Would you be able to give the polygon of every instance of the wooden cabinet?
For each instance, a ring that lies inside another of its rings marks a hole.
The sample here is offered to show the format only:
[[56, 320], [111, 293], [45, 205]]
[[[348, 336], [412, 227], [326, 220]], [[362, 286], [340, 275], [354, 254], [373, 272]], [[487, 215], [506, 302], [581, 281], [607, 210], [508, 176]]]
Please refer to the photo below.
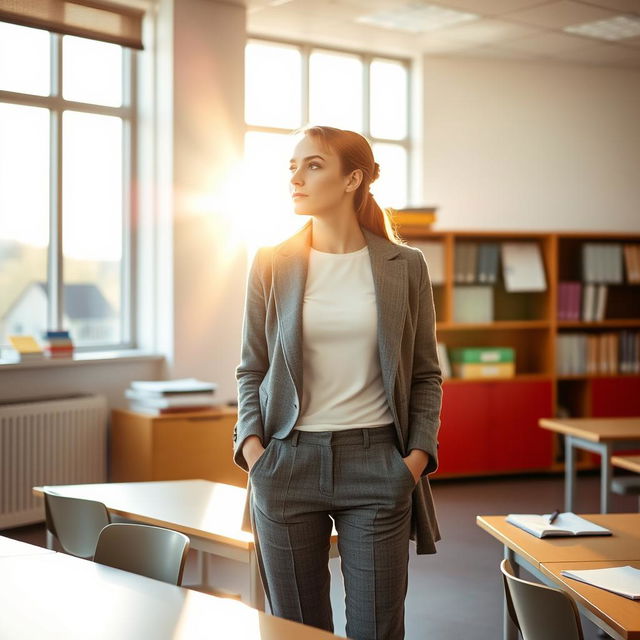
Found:
[[204, 479], [226, 483], [242, 487], [246, 486], [246, 473], [233, 463], [232, 435], [237, 416], [236, 409], [222, 407], [213, 410], [152, 416], [125, 410], [113, 410], [110, 433], [110, 480], [114, 482], [188, 479]]
[[[559, 352], [560, 342], [565, 347], [567, 333], [583, 337], [616, 333], [620, 344], [627, 343], [629, 333], [640, 334], [640, 284], [630, 277], [623, 258], [623, 281], [607, 284], [604, 311], [599, 321], [566, 320], [564, 301], [561, 309], [559, 297], [566, 295], [566, 283], [580, 283], [578, 289], [586, 291], [585, 245], [640, 245], [640, 234], [622, 233], [472, 231], [423, 230], [399, 227], [400, 234], [408, 244], [422, 248], [434, 279], [433, 284], [437, 339], [449, 350], [461, 347], [511, 347], [515, 353], [516, 376], [503, 381], [449, 379], [444, 382], [439, 472], [440, 476], [502, 473], [538, 469], [559, 470], [563, 463], [562, 443], [538, 428], [538, 418], [560, 414], [575, 417], [640, 415], [640, 376], [620, 366], [617, 373], [585, 372], [568, 375], [564, 372], [565, 351]], [[498, 246], [504, 243], [535, 243], [538, 247], [545, 273], [546, 287], [544, 291], [512, 292], [505, 286], [501, 264], [494, 279], [482, 276], [480, 253], [489, 245]], [[490, 285], [491, 322], [460, 322], [463, 315], [454, 305], [463, 298], [460, 290], [469, 285]], [[592, 457], [585, 453], [577, 460], [580, 466], [592, 466]], [[465, 268], [463, 253], [476, 255]]]

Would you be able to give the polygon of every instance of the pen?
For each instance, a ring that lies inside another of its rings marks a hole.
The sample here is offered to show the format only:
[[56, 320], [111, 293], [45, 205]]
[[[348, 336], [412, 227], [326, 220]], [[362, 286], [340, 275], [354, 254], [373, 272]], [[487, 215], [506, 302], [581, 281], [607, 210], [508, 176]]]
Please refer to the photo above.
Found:
[[548, 524], [552, 524], [556, 519], [560, 513], [560, 511], [558, 510], [556, 510], [550, 515]]

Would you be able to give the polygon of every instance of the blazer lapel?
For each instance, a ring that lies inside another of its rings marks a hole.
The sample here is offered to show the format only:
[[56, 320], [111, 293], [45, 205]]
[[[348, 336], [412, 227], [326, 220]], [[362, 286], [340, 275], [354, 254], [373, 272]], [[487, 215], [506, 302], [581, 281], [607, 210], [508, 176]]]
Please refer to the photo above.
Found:
[[363, 227], [362, 229], [368, 244], [377, 303], [378, 331], [378, 341], [380, 362], [383, 382], [389, 404], [395, 414], [395, 404], [393, 390], [400, 353], [402, 334], [408, 303], [407, 262], [400, 257], [400, 253], [396, 245]]
[[308, 267], [311, 239], [311, 220], [302, 229], [280, 247], [273, 257], [273, 286], [276, 311], [286, 363], [298, 395], [298, 407], [302, 400], [302, 383], [303, 373], [302, 350], [302, 319], [303, 303]]

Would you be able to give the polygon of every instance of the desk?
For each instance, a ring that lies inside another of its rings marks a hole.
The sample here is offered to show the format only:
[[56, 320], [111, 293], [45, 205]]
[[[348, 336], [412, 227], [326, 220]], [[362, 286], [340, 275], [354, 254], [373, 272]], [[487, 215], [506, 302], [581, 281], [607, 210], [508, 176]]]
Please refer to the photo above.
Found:
[[210, 640], [214, 638], [240, 640], [337, 640], [337, 635], [264, 614], [236, 601], [219, 598], [59, 553], [0, 558], [0, 600], [2, 607], [0, 618], [0, 637], [15, 640], [84, 640], [88, 638], [95, 640]]
[[56, 553], [52, 550], [48, 549], [3, 536], [0, 536], [0, 558], [17, 556], [32, 555], [49, 554]]
[[[517, 572], [519, 567], [523, 567], [543, 582], [550, 585], [568, 590], [561, 579], [552, 572], [556, 565], [566, 568], [567, 563], [586, 563], [592, 568], [598, 568], [598, 563], [606, 562], [624, 565], [640, 561], [640, 514], [590, 514], [583, 517], [612, 531], [612, 536], [588, 536], [539, 539], [507, 522], [505, 515], [493, 516], [477, 516], [476, 524], [486, 531], [504, 545], [504, 557], [508, 558]], [[626, 633], [633, 632], [639, 635], [624, 635], [612, 629], [607, 621], [614, 615], [607, 609], [597, 614], [591, 609], [587, 608], [579, 601], [581, 611], [597, 625], [618, 640], [628, 640], [632, 638], [640, 638], [640, 614], [636, 620], [636, 628], [627, 629]], [[503, 617], [503, 640], [516, 640], [517, 632], [510, 620], [505, 606]], [[606, 600], [603, 606], [608, 607]], [[600, 602], [593, 604], [598, 607]]]
[[[192, 548], [207, 553], [220, 556], [249, 564], [250, 579], [250, 604], [263, 611], [265, 602], [252, 534], [241, 529], [246, 495], [246, 490], [235, 486], [203, 480], [175, 480], [169, 481], [71, 485], [62, 485], [47, 487], [60, 495], [95, 500], [104, 503], [110, 513], [126, 519], [172, 529], [189, 536]], [[206, 564], [203, 560], [202, 565], [203, 583], [207, 585]], [[34, 487], [35, 495], [43, 495], [42, 488]], [[332, 543], [337, 539], [334, 534]]]
[[635, 456], [613, 456], [611, 460], [612, 464], [615, 466], [639, 473], [640, 473], [640, 454]]
[[612, 470], [611, 461], [614, 445], [616, 450], [632, 449], [640, 447], [640, 418], [589, 418], [555, 419], [544, 418], [539, 420], [539, 427], [564, 435], [565, 445], [565, 511], [573, 511], [576, 471], [575, 450], [579, 448], [598, 453], [601, 457], [601, 488], [600, 509], [601, 513], [608, 513]]

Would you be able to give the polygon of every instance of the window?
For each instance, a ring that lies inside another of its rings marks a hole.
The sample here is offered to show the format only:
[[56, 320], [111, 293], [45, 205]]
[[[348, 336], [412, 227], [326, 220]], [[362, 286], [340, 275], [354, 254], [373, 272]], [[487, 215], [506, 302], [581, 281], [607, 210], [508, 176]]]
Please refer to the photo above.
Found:
[[[245, 118], [247, 129], [245, 140], [245, 156], [251, 191], [256, 197], [252, 207], [257, 211], [252, 220], [252, 234], [264, 243], [281, 239], [285, 229], [293, 231], [301, 225], [292, 214], [288, 193], [288, 162], [292, 145], [290, 132], [308, 123], [325, 125], [354, 130], [366, 136], [372, 144], [375, 156], [381, 167], [381, 177], [372, 186], [372, 191], [381, 207], [401, 208], [407, 205], [409, 189], [409, 84], [410, 64], [407, 60], [367, 54], [359, 54], [320, 47], [279, 43], [260, 39], [253, 39], [247, 44], [245, 62]], [[269, 203], [273, 209], [265, 209], [265, 203]]]
[[10, 334], [25, 333], [40, 339], [46, 330], [68, 330], [78, 350], [132, 346], [130, 243], [127, 234], [131, 214], [132, 150], [137, 130], [132, 85], [135, 68], [135, 51], [119, 45], [0, 22], [0, 343], [6, 345]]

